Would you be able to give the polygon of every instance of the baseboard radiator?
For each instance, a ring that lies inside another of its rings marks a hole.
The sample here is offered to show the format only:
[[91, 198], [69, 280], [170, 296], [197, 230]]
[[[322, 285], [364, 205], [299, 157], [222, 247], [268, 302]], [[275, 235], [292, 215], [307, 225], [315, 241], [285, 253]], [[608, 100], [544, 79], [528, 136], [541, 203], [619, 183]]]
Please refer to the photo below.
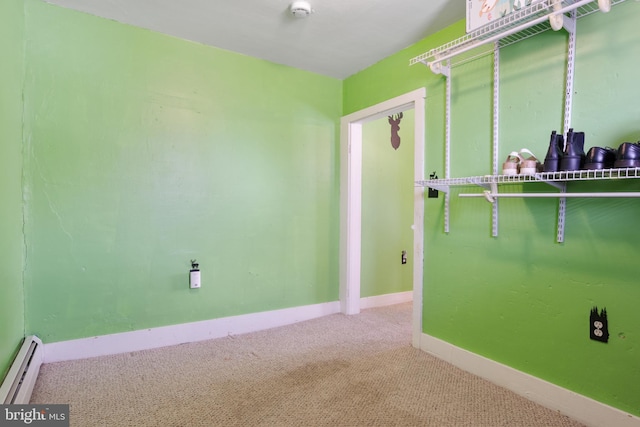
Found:
[[28, 336], [25, 339], [4, 381], [0, 387], [0, 403], [7, 404], [28, 404], [41, 366], [43, 361], [44, 347], [40, 339], [35, 336]]

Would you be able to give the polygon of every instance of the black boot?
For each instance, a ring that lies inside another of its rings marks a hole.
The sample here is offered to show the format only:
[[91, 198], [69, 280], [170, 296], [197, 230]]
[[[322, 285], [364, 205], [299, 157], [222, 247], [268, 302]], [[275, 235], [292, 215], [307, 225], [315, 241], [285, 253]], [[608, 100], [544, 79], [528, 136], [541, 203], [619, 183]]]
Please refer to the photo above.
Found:
[[560, 171], [568, 171], [579, 170], [583, 167], [585, 159], [584, 147], [585, 137], [584, 132], [574, 132], [572, 127], [567, 134], [567, 140], [563, 156], [560, 163]]
[[563, 135], [558, 135], [554, 129], [551, 134], [549, 146], [548, 151], [545, 158], [544, 165], [544, 172], [557, 172], [559, 169], [560, 162], [562, 155], [564, 143]]

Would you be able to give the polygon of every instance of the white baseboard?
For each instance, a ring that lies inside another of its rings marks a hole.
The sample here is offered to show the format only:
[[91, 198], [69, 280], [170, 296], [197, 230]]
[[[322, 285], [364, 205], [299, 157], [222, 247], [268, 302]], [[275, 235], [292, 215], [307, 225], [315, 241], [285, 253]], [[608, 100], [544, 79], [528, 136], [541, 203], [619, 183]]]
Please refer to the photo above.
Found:
[[385, 306], [403, 303], [408, 302], [413, 300], [413, 291], [405, 291], [407, 292], [402, 292], [369, 297], [361, 298], [360, 303], [360, 308], [365, 309]]
[[510, 390], [548, 408], [558, 411], [588, 426], [601, 427], [605, 426], [628, 427], [640, 427], [640, 418], [615, 408], [520, 371], [458, 347], [439, 339], [422, 333], [420, 346], [422, 350], [448, 362], [466, 371], [488, 380], [495, 384]]
[[332, 302], [229, 317], [121, 333], [44, 344], [44, 363], [81, 359], [136, 351], [207, 340], [279, 327], [340, 312], [340, 302]]

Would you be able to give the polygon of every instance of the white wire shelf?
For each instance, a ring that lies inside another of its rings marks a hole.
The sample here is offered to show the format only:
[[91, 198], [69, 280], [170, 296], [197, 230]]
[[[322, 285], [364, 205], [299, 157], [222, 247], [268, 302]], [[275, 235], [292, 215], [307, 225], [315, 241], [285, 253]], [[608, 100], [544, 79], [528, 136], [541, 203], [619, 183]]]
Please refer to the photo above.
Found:
[[[564, 132], [571, 128], [571, 119], [577, 20], [598, 11], [608, 12], [610, 8], [626, 0], [538, 0], [532, 4], [473, 31], [459, 38], [411, 59], [409, 65], [424, 64], [435, 74], [441, 74], [446, 77], [446, 91], [445, 178], [415, 182], [416, 186], [427, 187], [446, 193], [444, 203], [444, 232], [449, 233], [450, 190], [452, 186], [481, 186], [485, 191], [458, 195], [462, 197], [485, 197], [492, 205], [492, 237], [498, 237], [498, 199], [504, 197], [552, 197], [558, 199], [558, 224], [556, 238], [558, 243], [564, 242], [566, 199], [572, 197], [611, 197], [640, 198], [640, 192], [628, 192], [618, 193], [610, 191], [595, 193], [567, 193], [568, 181], [610, 180], [632, 178], [640, 178], [640, 168], [619, 168], [538, 173], [533, 175], [497, 175], [497, 166], [499, 115], [499, 68], [500, 49], [547, 31], [564, 29], [568, 33], [564, 120]], [[450, 178], [450, 143], [451, 67], [493, 54], [494, 85], [493, 102], [493, 153], [494, 157], [492, 175]], [[499, 193], [499, 184], [516, 184], [529, 182], [545, 183], [555, 188], [555, 192], [541, 193], [520, 192], [510, 193]]]
[[[490, 43], [497, 42], [501, 48], [534, 36], [551, 29], [549, 17], [560, 13], [566, 14], [575, 12], [576, 18], [584, 17], [600, 10], [597, 0], [562, 0], [559, 4], [554, 0], [542, 0], [484, 26], [457, 39], [410, 59], [409, 65], [420, 63], [431, 66], [451, 59], [451, 66], [456, 66], [493, 52], [493, 47]], [[626, 0], [611, 0], [611, 7]], [[555, 2], [557, 9], [553, 10]]]
[[563, 183], [573, 181], [602, 180], [610, 180], [636, 178], [640, 178], [640, 168], [613, 168], [609, 169], [565, 171], [555, 172], [543, 172], [532, 175], [490, 175], [466, 177], [443, 179], [437, 179], [421, 181], [416, 181], [416, 186], [432, 188], [446, 192], [450, 186], [469, 186], [473, 185], [486, 187], [492, 184], [506, 184], [531, 182], [554, 183]]

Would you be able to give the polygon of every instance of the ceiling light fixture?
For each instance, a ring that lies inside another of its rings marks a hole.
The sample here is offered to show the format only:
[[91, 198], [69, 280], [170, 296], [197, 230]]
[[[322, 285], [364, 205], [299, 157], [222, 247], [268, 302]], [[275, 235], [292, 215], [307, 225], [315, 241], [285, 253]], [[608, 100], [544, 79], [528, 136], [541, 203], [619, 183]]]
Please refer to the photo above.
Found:
[[305, 18], [309, 16], [312, 12], [311, 6], [309, 2], [305, 1], [295, 1], [291, 4], [290, 8], [292, 15], [297, 18]]

